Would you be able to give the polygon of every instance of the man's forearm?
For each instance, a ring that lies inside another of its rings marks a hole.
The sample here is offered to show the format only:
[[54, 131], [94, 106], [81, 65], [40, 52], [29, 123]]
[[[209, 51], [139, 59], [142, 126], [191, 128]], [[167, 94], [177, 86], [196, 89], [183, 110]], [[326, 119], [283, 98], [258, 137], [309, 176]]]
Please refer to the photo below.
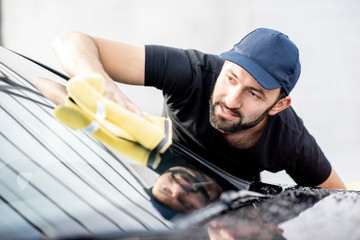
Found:
[[52, 48], [59, 61], [65, 72], [71, 76], [80, 75], [87, 75], [100, 74], [107, 78], [105, 71], [101, 63], [98, 48], [96, 44], [90, 36], [81, 33], [75, 32], [67, 32], [60, 35], [52, 41]]
[[115, 102], [132, 111], [141, 115], [141, 110], [134, 105], [131, 100], [126, 97], [118, 88], [114, 82], [114, 80], [125, 83], [143, 85], [144, 79], [144, 62], [145, 60], [143, 47], [138, 47], [103, 39], [94, 38], [85, 34], [76, 32], [66, 32], [54, 39], [52, 43], [52, 49], [59, 60], [65, 72], [71, 76], [80, 75], [88, 76], [95, 75], [101, 75], [105, 80], [105, 90], [104, 95]]
[[334, 169], [332, 169], [330, 175], [327, 180], [326, 180], [321, 184], [316, 187], [319, 187], [327, 188], [338, 189], [346, 189], [346, 187]]

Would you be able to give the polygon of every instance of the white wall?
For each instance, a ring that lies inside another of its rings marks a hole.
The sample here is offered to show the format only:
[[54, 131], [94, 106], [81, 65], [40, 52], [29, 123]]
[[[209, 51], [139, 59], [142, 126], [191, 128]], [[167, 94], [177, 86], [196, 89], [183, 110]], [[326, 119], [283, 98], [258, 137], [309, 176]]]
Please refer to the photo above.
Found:
[[[358, 110], [360, 101], [360, 57], [360, 1], [354, 0], [226, 0], [103, 0], [2, 0], [3, 20], [3, 40], [5, 46], [56, 68], [61, 69], [49, 47], [52, 39], [61, 32], [71, 30], [81, 31], [94, 35], [135, 44], [161, 44], [185, 48], [194, 48], [213, 53], [220, 53], [229, 49], [247, 33], [257, 27], [267, 27], [279, 30], [287, 34], [298, 46], [301, 52], [302, 72], [299, 82], [292, 94], [294, 107], [316, 139], [331, 162], [346, 183], [359, 181], [360, 159], [360, 114]], [[155, 114], [161, 114], [161, 96], [156, 90], [135, 90], [131, 87], [123, 89], [143, 110]], [[264, 174], [265, 178], [275, 182], [292, 182], [281, 173], [275, 176]]]

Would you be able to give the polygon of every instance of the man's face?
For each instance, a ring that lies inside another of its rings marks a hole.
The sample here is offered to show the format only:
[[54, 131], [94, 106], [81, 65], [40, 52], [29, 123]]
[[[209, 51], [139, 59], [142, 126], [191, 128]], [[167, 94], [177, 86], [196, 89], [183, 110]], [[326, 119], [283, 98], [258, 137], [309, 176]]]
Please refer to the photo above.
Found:
[[212, 126], [221, 132], [227, 134], [236, 133], [253, 127], [262, 122], [274, 106], [276, 105], [280, 91], [280, 89], [268, 90], [264, 89], [248, 72], [238, 65], [229, 61], [226, 61], [218, 78], [211, 97], [210, 108], [210, 122]]
[[175, 211], [185, 212], [203, 207], [207, 203], [220, 195], [221, 191], [219, 186], [214, 182], [210, 180], [200, 173], [183, 167], [175, 167], [159, 176], [156, 180], [152, 190], [152, 193], [156, 199]]

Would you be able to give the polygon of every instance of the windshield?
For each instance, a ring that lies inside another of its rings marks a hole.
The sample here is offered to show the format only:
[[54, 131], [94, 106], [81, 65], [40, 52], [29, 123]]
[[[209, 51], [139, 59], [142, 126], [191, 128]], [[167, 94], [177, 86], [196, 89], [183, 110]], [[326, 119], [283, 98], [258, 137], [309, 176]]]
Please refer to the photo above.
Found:
[[[171, 220], [175, 215], [190, 212], [218, 199], [222, 192], [236, 187], [211, 170], [189, 157], [172, 148], [161, 154], [155, 151], [146, 150], [137, 144], [131, 143], [126, 146], [126, 151], [116, 153], [82, 131], [74, 131], [58, 121], [53, 116], [54, 104], [42, 96], [34, 86], [31, 79], [36, 76], [49, 75], [48, 71], [1, 48], [0, 105], [0, 227], [0, 233], [16, 238], [39, 237], [58, 237], [88, 234], [101, 234], [107, 232], [150, 231], [164, 231], [172, 228]], [[26, 74], [21, 73], [23, 69], [27, 69]], [[155, 159], [157, 164], [152, 164]], [[144, 165], [144, 155], [146, 160]]]

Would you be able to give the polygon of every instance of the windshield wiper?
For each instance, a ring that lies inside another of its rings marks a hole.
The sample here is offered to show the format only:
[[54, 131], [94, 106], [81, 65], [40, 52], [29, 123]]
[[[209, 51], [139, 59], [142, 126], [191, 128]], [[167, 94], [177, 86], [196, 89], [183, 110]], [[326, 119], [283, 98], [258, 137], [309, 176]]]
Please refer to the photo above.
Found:
[[242, 207], [250, 205], [263, 199], [272, 198], [274, 195], [267, 194], [263, 194], [251, 191], [245, 190], [238, 191], [228, 191], [223, 193], [220, 197], [218, 201], [211, 203], [204, 207], [192, 213], [175, 218], [174, 221], [176, 228], [185, 229], [190, 227], [197, 226], [215, 217], [223, 214], [232, 210]]
[[54, 106], [45, 103], [31, 98], [25, 95], [17, 93], [13, 90], [18, 90], [18, 91], [22, 90], [36, 95], [42, 97], [44, 96], [41, 93], [30, 88], [22, 85], [15, 82], [5, 75], [5, 73], [1, 71], [1, 72], [3, 76], [0, 76], [0, 81], [5, 83], [9, 85], [0, 85], [0, 92], [2, 92], [25, 99], [50, 108], [54, 108]]

